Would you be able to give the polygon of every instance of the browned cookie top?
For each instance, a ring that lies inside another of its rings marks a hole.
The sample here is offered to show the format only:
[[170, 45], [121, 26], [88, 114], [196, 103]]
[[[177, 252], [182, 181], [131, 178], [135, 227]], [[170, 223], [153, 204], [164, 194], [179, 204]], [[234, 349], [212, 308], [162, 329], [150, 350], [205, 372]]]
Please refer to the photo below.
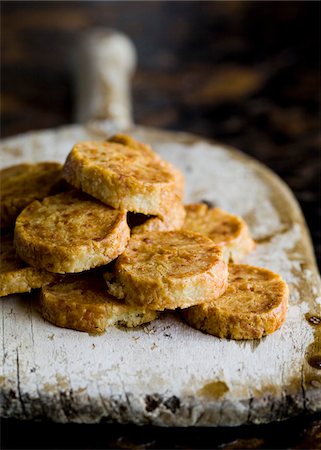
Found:
[[16, 218], [21, 211], [30, 203], [35, 200], [40, 200], [49, 195], [54, 193], [61, 188], [61, 173], [62, 165], [55, 162], [42, 162], [33, 164], [20, 164], [0, 170], [0, 177], [1, 187], [0, 192], [1, 214], [1, 228], [13, 226]]

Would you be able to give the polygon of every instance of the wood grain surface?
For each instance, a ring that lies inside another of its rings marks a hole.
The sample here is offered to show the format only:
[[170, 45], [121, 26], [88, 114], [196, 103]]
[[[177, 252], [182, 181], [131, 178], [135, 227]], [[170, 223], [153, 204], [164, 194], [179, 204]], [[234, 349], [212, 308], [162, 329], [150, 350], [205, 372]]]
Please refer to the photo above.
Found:
[[[139, 67], [133, 83], [135, 121], [145, 124], [196, 132], [235, 145], [273, 168], [292, 188], [302, 207], [312, 233], [315, 250], [320, 263], [320, 168], [318, 110], [319, 73], [317, 57], [318, 4], [314, 3], [291, 2], [275, 4], [232, 2], [226, 5], [212, 2], [171, 3], [117, 2], [65, 3], [1, 2], [3, 31], [1, 132], [4, 136], [31, 129], [58, 125], [72, 121], [73, 85], [72, 48], [82, 31], [94, 25], [112, 26], [123, 30], [133, 38], [139, 53]], [[317, 448], [320, 443], [320, 425], [316, 418], [306, 419], [302, 418], [296, 421], [263, 428], [243, 428], [203, 431], [199, 441], [186, 432], [175, 431], [161, 434], [152, 429], [145, 429], [149, 439], [144, 439], [132, 428], [108, 428], [113, 438], [107, 441], [109, 447], [128, 448], [141, 445], [145, 448], [199, 447], [224, 446], [228, 448], [286, 448], [290, 446], [300, 448]], [[14, 428], [24, 430], [25, 425], [9, 422], [6, 429], [6, 445], [37, 446], [37, 440], [19, 439], [18, 434], [9, 432]], [[100, 441], [93, 439], [97, 449], [107, 438]], [[84, 445], [84, 440], [78, 439], [78, 447]], [[56, 446], [63, 445], [54, 440]]]

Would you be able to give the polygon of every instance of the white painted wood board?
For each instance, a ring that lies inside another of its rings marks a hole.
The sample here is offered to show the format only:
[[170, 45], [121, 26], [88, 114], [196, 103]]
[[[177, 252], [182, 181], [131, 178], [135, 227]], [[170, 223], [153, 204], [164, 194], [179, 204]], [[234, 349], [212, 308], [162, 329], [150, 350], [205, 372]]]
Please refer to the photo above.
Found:
[[[167, 426], [211, 426], [269, 422], [301, 413], [321, 410], [321, 372], [307, 363], [308, 358], [321, 351], [317, 330], [305, 320], [308, 313], [321, 316], [321, 288], [310, 240], [302, 214], [291, 192], [272, 172], [239, 152], [188, 134], [166, 132], [138, 127], [126, 131], [143, 141], [151, 143], [161, 156], [177, 165], [186, 175], [186, 202], [206, 200], [246, 219], [258, 246], [245, 262], [268, 268], [281, 274], [290, 286], [290, 304], [285, 324], [277, 332], [258, 341], [239, 342], [221, 339], [201, 333], [185, 324], [177, 314], [169, 313], [149, 325], [128, 332], [114, 327], [101, 336], [93, 337], [85, 333], [58, 328], [43, 320], [35, 308], [30, 295], [9, 296], [1, 299], [0, 394], [2, 416], [11, 418], [48, 419], [59, 422], [73, 422], [92, 423], [110, 421]], [[86, 139], [103, 139], [117, 130], [110, 122], [102, 121], [82, 126], [77, 125], [26, 134], [3, 140], [0, 153], [3, 167], [23, 161], [64, 160], [74, 143]]]

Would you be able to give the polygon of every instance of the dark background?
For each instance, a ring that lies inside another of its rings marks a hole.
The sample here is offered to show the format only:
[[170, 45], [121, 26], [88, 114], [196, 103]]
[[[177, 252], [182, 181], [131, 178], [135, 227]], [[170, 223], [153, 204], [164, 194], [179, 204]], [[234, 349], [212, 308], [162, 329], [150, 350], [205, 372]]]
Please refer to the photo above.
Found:
[[[92, 26], [112, 27], [129, 34], [138, 50], [138, 68], [132, 83], [135, 122], [143, 125], [192, 132], [230, 144], [253, 156], [274, 170], [292, 189], [302, 208], [312, 236], [319, 267], [321, 263], [321, 222], [320, 183], [321, 162], [320, 109], [320, 2], [195, 2], [120, 2], [26, 2], [1, 1], [1, 133], [2, 137], [21, 132], [71, 123], [73, 119], [73, 53], [80, 34]], [[224, 448], [321, 448], [321, 422], [315, 417], [296, 418], [283, 424], [229, 429], [168, 430], [105, 425], [93, 426], [24, 424], [13, 421], [2, 421], [3, 448], [40, 448], [49, 445], [53, 448], [215, 448], [220, 445]], [[44, 441], [38, 436], [41, 429], [49, 435]]]

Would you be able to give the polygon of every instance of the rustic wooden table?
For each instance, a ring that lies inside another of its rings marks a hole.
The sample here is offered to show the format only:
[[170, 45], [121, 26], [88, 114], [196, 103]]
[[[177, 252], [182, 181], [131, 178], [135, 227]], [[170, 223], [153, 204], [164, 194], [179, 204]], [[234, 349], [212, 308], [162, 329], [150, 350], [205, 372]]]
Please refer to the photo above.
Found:
[[[320, 29], [318, 18], [320, 7], [316, 2], [56, 2], [1, 2], [2, 45], [2, 87], [1, 132], [3, 137], [33, 129], [52, 127], [73, 122], [73, 53], [77, 40], [83, 31], [94, 26], [112, 27], [124, 32], [132, 38], [138, 50], [138, 69], [133, 80], [134, 115], [136, 123], [175, 130], [189, 131], [230, 144], [253, 156], [274, 170], [293, 190], [302, 208], [311, 232], [319, 267], [321, 263], [320, 222], [321, 213], [320, 194], [320, 105], [318, 33]], [[2, 448], [321, 448], [321, 423], [318, 416], [295, 418], [287, 422], [256, 427], [205, 429], [167, 429], [114, 425], [65, 425], [8, 421], [1, 421]]]

